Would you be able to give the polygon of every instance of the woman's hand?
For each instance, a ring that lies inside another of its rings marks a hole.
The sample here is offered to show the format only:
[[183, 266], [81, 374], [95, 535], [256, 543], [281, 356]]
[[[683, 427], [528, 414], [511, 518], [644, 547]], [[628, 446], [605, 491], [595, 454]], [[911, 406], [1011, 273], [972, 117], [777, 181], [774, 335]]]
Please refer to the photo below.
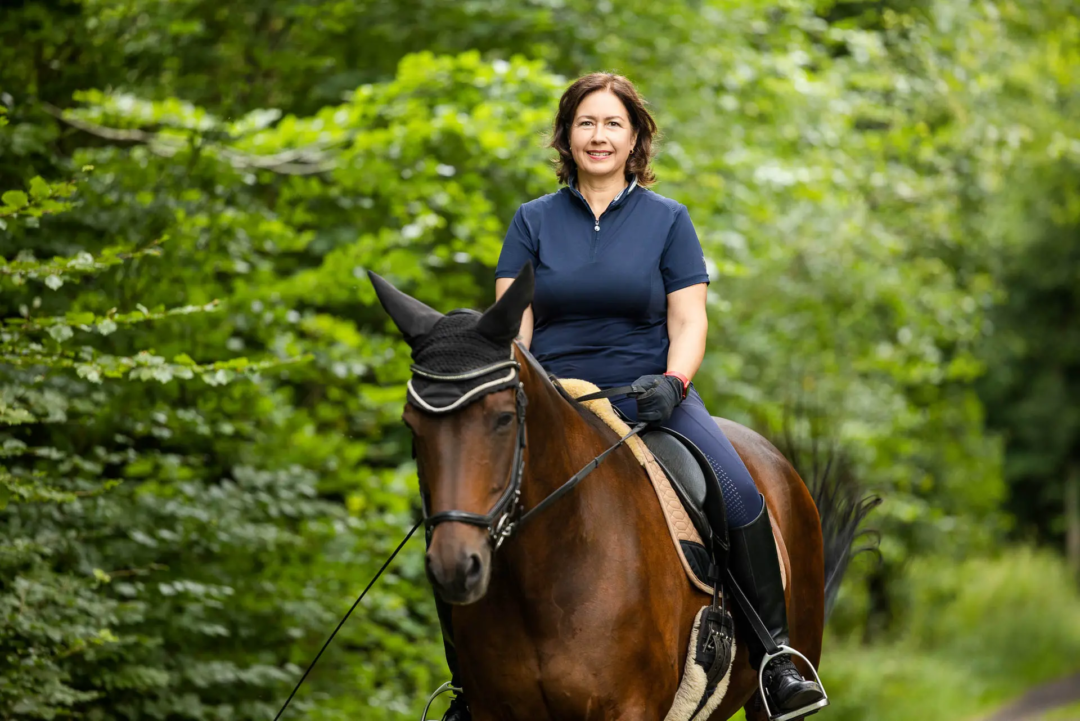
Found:
[[638, 415], [638, 420], [642, 422], [655, 423], [663, 423], [670, 418], [674, 410], [681, 402], [683, 398], [683, 384], [677, 377], [664, 375], [643, 375], [632, 384], [633, 391], [636, 395]]

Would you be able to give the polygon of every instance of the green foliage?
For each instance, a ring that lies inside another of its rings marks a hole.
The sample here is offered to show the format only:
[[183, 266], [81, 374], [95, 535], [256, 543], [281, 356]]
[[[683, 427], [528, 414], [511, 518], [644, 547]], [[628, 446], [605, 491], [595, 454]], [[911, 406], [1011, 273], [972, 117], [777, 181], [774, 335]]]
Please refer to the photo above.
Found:
[[1077, 169], [1080, 163], [1080, 83], [1072, 70], [1080, 60], [1080, 25], [1073, 4], [1053, 3], [1039, 16], [1014, 15], [1018, 33], [1044, 38], [1045, 51], [1027, 54], [1011, 73], [1013, 84], [1036, 78], [1054, 78], [1050, 97], [1018, 110], [1033, 130], [1038, 151], [1015, 157], [1012, 191], [987, 219], [987, 227], [1004, 250], [997, 262], [1009, 295], [991, 316], [998, 331], [985, 342], [984, 354], [993, 370], [979, 384], [980, 395], [989, 408], [988, 423], [1005, 437], [1008, 451], [1005, 468], [1011, 489], [1008, 507], [1017, 517], [1023, 532], [1042, 539], [1059, 539], [1064, 532], [1063, 491], [1069, 474], [1080, 474], [1080, 382], [1080, 335], [1074, 319], [1080, 308], [1080, 257], [1076, 242], [1080, 221]]
[[[184, 523], [200, 536], [228, 546], [217, 526], [222, 522], [203, 513], [175, 515], [157, 506], [152, 514], [136, 514], [151, 487], [147, 484], [113, 491], [122, 479], [107, 477], [110, 468], [137, 479], [137, 468], [153, 469], [182, 460], [122, 437], [87, 442], [88, 427], [96, 428], [103, 409], [124, 390], [90, 390], [107, 379], [117, 382], [192, 379], [197, 373], [210, 387], [282, 365], [275, 359], [254, 363], [243, 357], [199, 364], [182, 352], [171, 363], [149, 351], [117, 356], [87, 344], [73, 349], [65, 345], [77, 331], [94, 335], [105, 346], [107, 336], [140, 323], [215, 311], [218, 302], [150, 311], [139, 302], [132, 312], [72, 310], [53, 316], [37, 314], [46, 303], [36, 294], [31, 302], [16, 305], [18, 316], [5, 318], [0, 333], [0, 423], [5, 427], [0, 434], [0, 511], [5, 511], [10, 535], [1, 555], [0, 613], [4, 620], [0, 646], [8, 670], [0, 684], [0, 709], [5, 717], [50, 718], [82, 708], [89, 717], [100, 716], [94, 705], [121, 692], [133, 715], [146, 715], [137, 702], [140, 693], [152, 697], [184, 679], [171, 665], [183, 659], [175, 653], [161, 654], [166, 639], [139, 629], [165, 607], [155, 596], [191, 598], [181, 615], [194, 613], [194, 621], [175, 624], [176, 631], [212, 638], [231, 635], [227, 626], [205, 620], [195, 606], [219, 607], [235, 588], [183, 579], [147, 585], [133, 580], [110, 585], [115, 577], [140, 578], [171, 567], [154, 555], [143, 563], [133, 553], [109, 547], [116, 528], [137, 545], [158, 546], [155, 535], [177, 544], [185, 541]], [[155, 244], [136, 250], [109, 245], [96, 257], [85, 251], [38, 262], [28, 248], [0, 266], [0, 279], [16, 290], [33, 279], [63, 298], [68, 308], [93, 308], [94, 294], [65, 282], [86, 280], [124, 263], [159, 254]], [[41, 224], [41, 218], [75, 211], [76, 183], [48, 183], [36, 175], [24, 191], [3, 192], [4, 229], [25, 238], [54, 229], [54, 220]], [[304, 505], [302, 487], [290, 474], [278, 474], [290, 483], [278, 494], [294, 524], [307, 517], [325, 525], [327, 510]], [[254, 664], [233, 673], [236, 679], [250, 685], [275, 685], [288, 672]], [[228, 520], [229, 503], [221, 502], [215, 508], [238, 538], [267, 511], [260, 507], [240, 524]], [[246, 478], [264, 487], [256, 472], [236, 468], [236, 487]], [[84, 546], [85, 537], [103, 539], [98, 548]], [[191, 474], [179, 474], [189, 482], [185, 493], [195, 495]], [[121, 564], [120, 569], [107, 574], [99, 565]], [[211, 534], [189, 519], [202, 517]]]
[[[139, 304], [134, 312], [71, 310], [56, 316], [38, 316], [43, 298], [35, 295], [32, 302], [17, 305], [19, 317], [5, 317], [0, 334], [0, 423], [5, 427], [0, 434], [0, 510], [6, 510], [9, 536], [1, 554], [0, 612], [4, 620], [0, 646], [7, 670], [0, 685], [0, 709], [5, 717], [51, 718], [82, 707], [93, 718], [96, 702], [122, 692], [128, 705], [141, 693], [155, 695], [175, 682], [170, 665], [180, 659], [173, 653], [150, 662], [146, 654], [161, 654], [162, 640], [138, 629], [164, 605], [152, 597], [184, 594], [215, 606], [234, 591], [231, 587], [210, 588], [189, 580], [154, 584], [144, 593], [141, 582], [123, 581], [110, 593], [113, 577], [138, 577], [169, 568], [156, 558], [140, 565], [131, 553], [111, 552], [108, 541], [120, 527], [124, 536], [154, 547], [163, 531], [172, 542], [183, 541], [182, 532], [169, 531], [168, 512], [137, 515], [133, 505], [146, 498], [147, 486], [110, 492], [121, 480], [108, 478], [108, 470], [157, 465], [167, 457], [148, 448], [138, 449], [132, 438], [86, 444], [88, 431], [118, 392], [112, 389], [90, 390], [106, 378], [118, 381], [191, 379], [198, 373], [209, 385], [220, 385], [241, 374], [278, 366], [278, 361], [251, 363], [244, 356], [200, 365], [181, 353], [172, 364], [146, 350], [125, 357], [104, 353], [89, 344], [72, 350], [64, 346], [77, 330], [103, 337], [141, 322], [213, 311], [217, 303], [151, 311]], [[156, 247], [132, 251], [113, 245], [96, 257], [83, 250], [71, 257], [38, 262], [26, 248], [11, 262], [4, 261], [2, 279], [15, 289], [34, 279], [58, 295], [67, 281], [90, 278], [122, 263], [157, 254]], [[7, 191], [2, 196], [8, 231], [15, 233], [18, 220], [24, 238], [55, 227], [38, 219], [74, 210], [75, 183], [49, 184], [37, 176], [30, 180], [28, 192]], [[284, 672], [270, 666], [260, 677], [249, 667], [245, 683], [278, 681]], [[187, 633], [215, 637], [223, 635], [218, 624], [188, 624]], [[66, 293], [68, 307], [84, 307], [85, 290]], [[303, 518], [303, 505], [290, 501], [289, 516]], [[87, 536], [104, 541], [96, 549], [82, 543]], [[99, 564], [125, 564], [110, 575]], [[296, 494], [296, 484], [290, 484], [285, 496]], [[323, 522], [326, 513], [307, 513]], [[149, 525], [140, 530], [137, 516]]]
[[[505, 227], [519, 203], [555, 189], [543, 137], [567, 77], [601, 68], [626, 72], [649, 97], [666, 136], [657, 161], [661, 192], [689, 205], [710, 263], [710, 351], [696, 382], [714, 411], [766, 430], [788, 424], [842, 443], [848, 471], [884, 494], [882, 566], [858, 565], [837, 609], [836, 633], [878, 635], [891, 645], [882, 652], [847, 645], [825, 665], [864, 718], [882, 718], [865, 661], [895, 662], [895, 689], [946, 677], [965, 690], [1008, 669], [973, 665], [945, 639], [950, 628], [1010, 627], [1000, 608], [964, 606], [967, 585], [1016, 583], [1016, 605], [1033, 592], [1011, 556], [1001, 566], [971, 564], [953, 587], [933, 561], [904, 570], [910, 557], [985, 552], [1004, 540], [1006, 477], [1020, 492], [1059, 470], [1075, 443], [1069, 397], [1052, 373], [1076, 360], [1051, 304], [1076, 286], [1069, 234], [1076, 226], [1075, 63], [1080, 51], [1076, 4], [1062, 0], [1031, 8], [1003, 1], [650, 3], [265, 0], [244, 4], [79, 1], [23, 3], [0, 17], [0, 468], [2, 536], [0, 715], [29, 718], [267, 718], [417, 512], [408, 435], [399, 420], [409, 356], [364, 280], [370, 267], [436, 308], [483, 307], [493, 298], [491, 275]], [[441, 647], [418, 548], [412, 547], [349, 623], [294, 705], [315, 718], [398, 719], [443, 679]], [[901, 608], [929, 608], [928, 589], [962, 599], [946, 626]], [[985, 419], [1027, 434], [1007, 463]], [[1020, 656], [1040, 679], [1069, 657], [1054, 651], [1046, 664]], [[902, 646], [924, 667], [888, 660]], [[1042, 639], [1047, 627], [1025, 616], [1023, 628]], [[905, 647], [896, 634], [907, 625], [918, 631]], [[1045, 618], [1072, 618], [1059, 604]]]
[[1068, 577], [1063, 561], [1050, 554], [1020, 547], [1001, 556], [956, 562], [952, 559], [925, 559], [913, 564], [904, 577], [904, 597], [896, 627], [907, 632], [877, 647], [863, 647], [846, 639], [829, 648], [829, 662], [823, 670], [823, 681], [844, 691], [830, 711], [839, 719], [877, 718], [886, 721], [915, 721], [926, 717], [971, 718], [1039, 683], [1054, 680], [1071, 670], [1080, 647], [1080, 597]]
[[[30, 293], [4, 327], [14, 368], [73, 368], [76, 381], [106, 384], [83, 403], [77, 385], [47, 396], [32, 389], [29, 376], [9, 390], [21, 409], [40, 419], [46, 401], [60, 428], [11, 436], [12, 472], [72, 501], [47, 513], [21, 504], [7, 509], [19, 537], [49, 536], [58, 525], [73, 532], [32, 552], [10, 578], [40, 577], [43, 588], [62, 579], [110, 577], [91, 588], [105, 605], [89, 609], [80, 623], [106, 627], [119, 641], [67, 656], [58, 648], [36, 677], [10, 678], [9, 712], [35, 716], [69, 708], [80, 715], [266, 717], [290, 680], [294, 680], [365, 577], [372, 574], [412, 513], [406, 438], [397, 423], [406, 358], [396, 353], [382, 314], [356, 301], [371, 294], [359, 285], [363, 267], [375, 266], [395, 280], [426, 284], [430, 303], [463, 305], [487, 289], [486, 270], [498, 254], [502, 220], [518, 199], [509, 189], [539, 184], [542, 163], [533, 152], [508, 161], [506, 148], [528, 145], [558, 89], [534, 62], [487, 63], [469, 52], [455, 59], [421, 55], [405, 60], [395, 81], [362, 87], [347, 102], [308, 119], [285, 116], [271, 129], [255, 115], [230, 126], [190, 104], [87, 92], [79, 96], [100, 105], [70, 117], [80, 128], [108, 135], [99, 122], [139, 131], [123, 138], [141, 142], [127, 152], [92, 145], [76, 151], [75, 164], [95, 166], [64, 229], [68, 254], [42, 264], [25, 254], [7, 264], [18, 280], [99, 272], [93, 288], [57, 283], [54, 292], [74, 295], [68, 310]], [[406, 559], [337, 642], [363, 652], [356, 662], [335, 669], [333, 652], [306, 693], [326, 716], [355, 705], [354, 685], [362, 683], [366, 718], [395, 718], [436, 682], [431, 665], [440, 653], [419, 557]], [[89, 499], [90, 480], [108, 472], [125, 481], [117, 490]], [[163, 256], [148, 263], [139, 253], [141, 237], [168, 237]], [[34, 233], [52, 226], [13, 229], [12, 242], [49, 249]], [[6, 647], [13, 660], [41, 641], [22, 634]], [[167, 139], [194, 129], [214, 139], [183, 147]], [[524, 105], [536, 106], [531, 126], [507, 126]], [[118, 244], [101, 243], [98, 227], [124, 228]], [[128, 380], [180, 381], [176, 390], [131, 384]], [[386, 174], [401, 157], [412, 165], [397, 182]], [[332, 182], [293, 170], [312, 161]], [[17, 706], [31, 687], [46, 689], [30, 707]], [[254, 384], [215, 387], [242, 371]], [[432, 256], [419, 265], [412, 249], [426, 243]], [[402, 133], [393, 123], [410, 115], [417, 120]], [[310, 363], [282, 367], [299, 355]], [[50, 693], [46, 679], [69, 694]], [[76, 538], [102, 538], [84, 548]], [[494, 178], [506, 193], [488, 192]], [[207, 384], [185, 383], [198, 374]]]

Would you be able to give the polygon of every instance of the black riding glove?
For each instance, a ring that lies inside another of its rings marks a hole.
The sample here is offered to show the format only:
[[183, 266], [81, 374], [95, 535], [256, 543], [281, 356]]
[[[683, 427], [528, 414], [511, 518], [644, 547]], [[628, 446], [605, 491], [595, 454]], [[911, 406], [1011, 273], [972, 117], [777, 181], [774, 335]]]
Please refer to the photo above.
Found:
[[633, 392], [636, 396], [638, 415], [638, 420], [642, 422], [655, 423], [662, 423], [668, 420], [676, 407], [683, 401], [683, 384], [677, 377], [661, 375], [644, 375], [635, 381], [632, 385]]

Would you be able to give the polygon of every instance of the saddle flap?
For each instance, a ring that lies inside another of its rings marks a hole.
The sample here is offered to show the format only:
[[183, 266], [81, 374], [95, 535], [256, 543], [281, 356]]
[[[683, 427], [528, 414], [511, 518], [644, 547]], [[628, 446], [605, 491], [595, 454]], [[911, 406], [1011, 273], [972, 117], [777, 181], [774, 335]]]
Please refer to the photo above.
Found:
[[704, 505], [707, 493], [707, 479], [698, 461], [687, 447], [670, 433], [660, 430], [653, 430], [641, 435], [642, 439], [670, 480], [673, 488], [702, 538], [708, 539], [711, 535], [711, 530], [704, 514]]
[[[729, 547], [726, 506], [715, 471], [705, 454], [687, 437], [669, 428], [657, 428], [658, 431], [671, 436], [692, 459], [691, 463], [683, 462], [681, 467], [689, 469], [694, 467], [701, 476], [705, 491], [702, 502], [695, 505], [710, 532], [701, 534], [703, 538], [709, 539], [718, 564], [722, 568], [726, 566]], [[678, 482], [673, 480], [673, 485], [678, 486]], [[693, 474], [693, 470], [683, 472]]]

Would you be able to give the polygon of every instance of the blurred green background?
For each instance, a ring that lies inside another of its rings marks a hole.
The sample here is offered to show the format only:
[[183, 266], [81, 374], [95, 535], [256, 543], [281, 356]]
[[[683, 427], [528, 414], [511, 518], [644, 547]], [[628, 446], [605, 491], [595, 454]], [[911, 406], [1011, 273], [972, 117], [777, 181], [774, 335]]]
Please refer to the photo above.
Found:
[[[369, 267], [438, 309], [488, 306], [503, 232], [518, 204], [557, 188], [543, 139], [561, 91], [580, 73], [612, 69], [636, 81], [663, 129], [656, 190], [688, 205], [710, 262], [710, 351], [696, 382], [713, 411], [775, 436], [787, 427], [803, 445], [836, 446], [839, 469], [885, 499], [868, 524], [881, 532], [880, 561], [866, 553], [853, 564], [830, 626], [822, 668], [836, 721], [976, 718], [1039, 684], [1080, 670], [1080, 136], [1080, 3], [1074, 1], [586, 0], [7, 0], [0, 9], [0, 642], [0, 718], [271, 719], [319, 645], [419, 512], [407, 433], [399, 420], [409, 357], [363, 275]], [[447, 677], [419, 539], [414, 540], [338, 637], [292, 705], [291, 717], [371, 720], [417, 718], [425, 695]]]

